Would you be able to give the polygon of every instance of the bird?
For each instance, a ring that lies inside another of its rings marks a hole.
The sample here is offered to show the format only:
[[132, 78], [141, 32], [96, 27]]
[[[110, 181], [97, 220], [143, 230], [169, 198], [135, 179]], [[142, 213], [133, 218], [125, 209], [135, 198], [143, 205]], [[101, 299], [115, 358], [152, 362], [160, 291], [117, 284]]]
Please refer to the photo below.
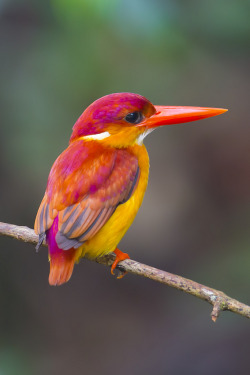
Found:
[[83, 257], [94, 259], [114, 252], [116, 256], [111, 268], [112, 274], [120, 261], [129, 259], [129, 255], [118, 249], [118, 244], [132, 223], [142, 203], [148, 182], [149, 170], [149, 157], [143, 141], [146, 136], [158, 127], [204, 119], [224, 113], [227, 109], [218, 108], [153, 105], [149, 100], [138, 94], [123, 92], [106, 95], [98, 99], [88, 106], [74, 124], [68, 146], [59, 156], [54, 163], [49, 174], [46, 190], [35, 219], [34, 229], [39, 238], [37, 246], [37, 251], [44, 240], [47, 244], [50, 266], [49, 285], [62, 285], [70, 279], [75, 265]]

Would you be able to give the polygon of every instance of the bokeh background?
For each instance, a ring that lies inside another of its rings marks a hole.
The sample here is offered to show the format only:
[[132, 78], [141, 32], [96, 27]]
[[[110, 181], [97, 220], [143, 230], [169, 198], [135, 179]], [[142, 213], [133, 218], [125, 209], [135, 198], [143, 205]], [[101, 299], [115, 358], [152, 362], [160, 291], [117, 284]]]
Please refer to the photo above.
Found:
[[[73, 124], [86, 106], [99, 97], [114, 92], [128, 91], [142, 94], [156, 104], [209, 106], [229, 108], [229, 112], [221, 116], [195, 123], [162, 128], [145, 139], [151, 162], [149, 186], [140, 212], [120, 245], [133, 259], [179, 274], [220, 290], [250, 305], [250, 238], [249, 233], [250, 211], [250, 177], [249, 172], [250, 142], [249, 112], [250, 2], [226, 0], [203, 1], [197, 0], [84, 0], [20, 1], [0, 0], [0, 119], [0, 221], [32, 227], [44, 191], [49, 171], [56, 157], [67, 146]], [[186, 374], [246, 374], [249, 370], [250, 325], [248, 320], [228, 312], [223, 313], [215, 325], [210, 318], [211, 306], [190, 296], [154, 282], [130, 275], [117, 281], [106, 267], [84, 260], [76, 267], [72, 278], [67, 285], [55, 288], [47, 285], [49, 266], [45, 247], [37, 255], [32, 245], [0, 237], [0, 375], [77, 374]]]

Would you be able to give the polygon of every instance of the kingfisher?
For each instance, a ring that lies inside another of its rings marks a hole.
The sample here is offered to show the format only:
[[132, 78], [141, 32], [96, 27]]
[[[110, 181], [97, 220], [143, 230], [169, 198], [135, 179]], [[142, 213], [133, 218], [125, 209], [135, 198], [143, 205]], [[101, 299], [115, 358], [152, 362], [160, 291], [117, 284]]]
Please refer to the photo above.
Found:
[[227, 109], [217, 108], [154, 105], [147, 99], [140, 95], [132, 93], [115, 93], [105, 96], [95, 101], [83, 112], [74, 125], [68, 147], [59, 156], [54, 163], [49, 174], [46, 191], [37, 213], [34, 228], [39, 237], [37, 248], [46, 240], [50, 264], [49, 285], [60, 285], [67, 282], [71, 277], [75, 263], [79, 262], [80, 258], [85, 257], [92, 259], [114, 252], [116, 257], [111, 267], [112, 275], [119, 262], [129, 258], [128, 254], [124, 253], [117, 248], [120, 241], [132, 223], [142, 203], [147, 186], [149, 173], [149, 159], [147, 151], [143, 143], [144, 138], [156, 128], [161, 126], [188, 122], [203, 119], [225, 113]]

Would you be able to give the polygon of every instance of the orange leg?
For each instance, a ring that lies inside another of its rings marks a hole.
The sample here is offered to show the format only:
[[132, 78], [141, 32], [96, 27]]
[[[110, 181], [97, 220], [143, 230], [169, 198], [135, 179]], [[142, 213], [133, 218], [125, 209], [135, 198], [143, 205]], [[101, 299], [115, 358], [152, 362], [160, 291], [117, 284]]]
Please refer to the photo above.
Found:
[[[126, 259], [130, 259], [129, 255], [125, 253], [124, 253], [117, 248], [116, 249], [114, 252], [116, 255], [115, 261], [113, 263], [111, 267], [111, 274], [114, 275], [114, 271], [117, 266], [117, 264], [121, 261]], [[116, 278], [121, 279], [123, 277], [124, 277], [127, 272], [123, 272]]]

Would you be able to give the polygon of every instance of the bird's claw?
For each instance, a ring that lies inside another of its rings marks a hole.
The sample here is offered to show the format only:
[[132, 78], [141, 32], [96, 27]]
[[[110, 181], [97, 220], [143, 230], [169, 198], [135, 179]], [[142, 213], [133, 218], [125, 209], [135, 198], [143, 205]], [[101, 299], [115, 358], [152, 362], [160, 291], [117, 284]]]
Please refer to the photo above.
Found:
[[124, 277], [127, 273], [127, 272], [120, 268], [120, 270], [119, 267], [118, 263], [126, 259], [130, 259], [129, 255], [125, 253], [124, 253], [118, 249], [117, 248], [114, 252], [116, 255], [116, 257], [111, 267], [111, 274], [114, 275], [115, 275], [114, 271], [117, 267], [119, 270], [119, 272], [117, 278], [118, 279], [120, 279]]

